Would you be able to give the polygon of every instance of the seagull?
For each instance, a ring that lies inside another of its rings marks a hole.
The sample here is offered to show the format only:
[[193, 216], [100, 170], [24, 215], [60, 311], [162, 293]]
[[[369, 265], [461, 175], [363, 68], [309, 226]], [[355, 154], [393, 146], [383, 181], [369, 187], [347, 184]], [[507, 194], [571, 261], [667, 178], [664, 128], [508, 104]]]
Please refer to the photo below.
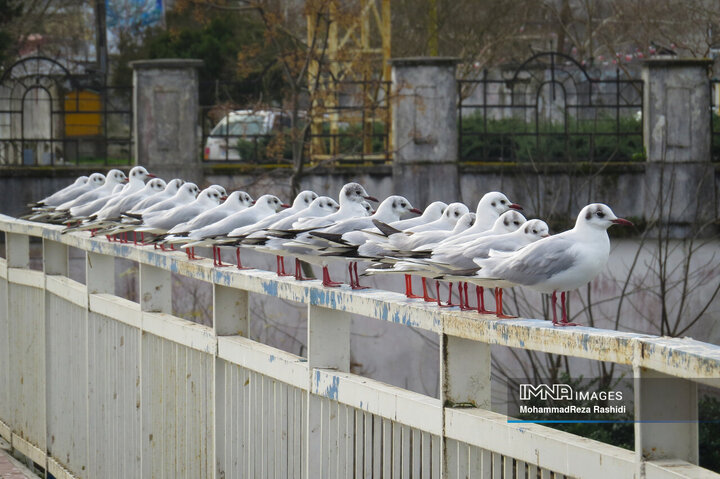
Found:
[[[280, 199], [274, 195], [266, 194], [257, 199], [252, 207], [233, 214], [218, 222], [195, 231], [189, 232], [188, 239], [192, 241], [181, 247], [186, 249], [198, 246], [212, 246], [214, 255], [214, 266], [225, 266], [222, 262], [220, 256], [220, 251], [214, 241], [215, 237], [220, 237], [226, 235], [234, 229], [246, 225], [253, 224], [285, 207], [286, 208], [290, 206], [282, 203]], [[237, 249], [238, 269], [244, 269], [240, 261], [239, 248]]]
[[441, 230], [448, 231], [452, 230], [459, 219], [465, 214], [469, 212], [468, 207], [462, 203], [456, 202], [454, 203], [450, 203], [445, 209], [441, 217], [438, 219], [429, 223], [418, 225], [404, 230], [405, 233], [417, 233], [427, 231]]
[[185, 182], [174, 195], [146, 209], [139, 215], [128, 211], [127, 215], [135, 218], [142, 219], [147, 215], [149, 215], [170, 209], [182, 204], [187, 204], [195, 200], [200, 191], [199, 187], [195, 184], [191, 182]]
[[[476, 214], [467, 212], [458, 219], [452, 231], [440, 230], [430, 230], [411, 234], [398, 231], [382, 223], [375, 224], [388, 235], [388, 239], [396, 247], [392, 250], [390, 246], [375, 242], [368, 242], [358, 248], [358, 254], [364, 257], [373, 258], [380, 262], [367, 270], [365, 274], [386, 273], [396, 272], [399, 270], [393, 266], [398, 261], [397, 256], [401, 256], [412, 248], [422, 248], [427, 243], [435, 243], [441, 239], [459, 234], [471, 227], [474, 223]], [[408, 299], [422, 298], [426, 301], [436, 301], [429, 296], [427, 290], [427, 278], [431, 278], [437, 275], [422, 275], [423, 296], [413, 295], [411, 274], [415, 273], [418, 267], [414, 267], [412, 271], [408, 271], [405, 275], [406, 289], [405, 294]], [[409, 249], [397, 248], [402, 242], [414, 240], [412, 244], [405, 244]], [[390, 263], [385, 266], [381, 263]], [[450, 216], [454, 218], [452, 211]], [[452, 203], [448, 208], [452, 207]]]
[[[617, 217], [606, 204], [594, 203], [584, 207], [578, 215], [574, 228], [559, 234], [542, 239], [514, 253], [491, 253], [489, 258], [475, 261], [480, 268], [479, 272], [467, 281], [486, 286], [505, 287], [524, 286], [539, 292], [552, 295], [553, 325], [560, 326], [571, 326], [576, 324], [568, 322], [565, 302], [566, 292], [581, 287], [594, 279], [606, 266], [609, 257], [610, 245], [607, 229], [614, 224], [632, 226], [630, 221]], [[561, 294], [562, 323], [557, 321], [556, 307], [558, 290]], [[502, 314], [501, 306], [502, 296], [498, 298], [498, 313]]]
[[[510, 201], [503, 193], [494, 191], [485, 194], [480, 200], [476, 209], [476, 220], [473, 227], [445, 242], [446, 244], [459, 243], [464, 242], [466, 237], [482, 233], [493, 228], [496, 221], [501, 215], [509, 210], [522, 210], [521, 206]], [[525, 221], [524, 216], [521, 222]]]
[[[365, 243], [368, 238], [361, 230], [372, 227], [375, 220], [384, 223], [398, 221], [401, 215], [408, 212], [421, 214], [421, 211], [413, 207], [407, 199], [401, 196], [394, 195], [385, 199], [378, 207], [376, 212], [370, 216], [349, 218], [319, 230], [314, 230], [300, 235], [294, 240], [285, 244], [285, 247], [294, 247], [296, 252], [305, 247], [310, 255], [306, 253], [305, 257], [316, 256], [316, 262], [325, 267], [326, 261], [317, 261], [317, 254], [313, 255], [311, 251], [326, 248], [332, 244], [339, 244], [345, 246], [358, 246]], [[345, 257], [349, 260], [350, 285], [352, 289], [366, 289], [359, 282], [357, 270], [357, 259], [354, 255]], [[332, 282], [324, 281], [324, 286], [338, 286], [339, 284]]]
[[187, 236], [190, 232], [218, 222], [230, 215], [248, 208], [253, 204], [254, 200], [249, 194], [243, 191], [233, 191], [223, 203], [214, 208], [199, 215], [195, 218], [189, 221], [177, 225], [168, 231], [168, 235], [162, 241], [170, 243], [177, 242], [185, 242]]
[[[142, 233], [162, 234], [166, 233], [172, 228], [182, 223], [186, 223], [197, 216], [218, 206], [221, 201], [221, 193], [214, 187], [209, 187], [199, 193], [196, 199], [188, 204], [184, 204], [163, 212], [145, 218], [143, 224], [138, 227], [135, 231]], [[196, 259], [192, 247], [186, 250], [189, 259]]]
[[522, 226], [527, 220], [522, 214], [514, 210], [508, 210], [497, 218], [490, 229], [474, 234], [466, 234], [473, 228], [469, 228], [461, 234], [444, 238], [437, 243], [427, 243], [423, 246], [412, 251], [417, 255], [422, 255], [423, 250], [432, 250], [434, 254], [447, 253], [451, 254], [459, 249], [460, 245], [465, 245], [485, 237], [514, 232]]
[[70, 212], [72, 216], [77, 217], [83, 216], [91, 219], [100, 210], [107, 205], [111, 205], [129, 195], [144, 188], [145, 184], [145, 179], [154, 177], [155, 175], [150, 174], [143, 166], [136, 166], [131, 169], [129, 173], [127, 183], [120, 192], [116, 193], [113, 187], [113, 194], [107, 197], [99, 198], [91, 203], [79, 208], [71, 208]]
[[292, 227], [298, 230], [304, 231], [328, 226], [338, 221], [357, 216], [362, 216], [366, 214], [369, 204], [362, 205], [363, 200], [378, 202], [376, 198], [368, 195], [365, 189], [362, 185], [353, 182], [344, 185], [341, 189], [338, 202], [341, 205], [338, 211], [330, 215], [319, 218], [305, 218], [297, 221]]
[[175, 195], [184, 183], [184, 180], [176, 178], [168, 182], [164, 190], [161, 192], [154, 194], [143, 200], [133, 207], [129, 212], [134, 213], [142, 213], [146, 209]]
[[426, 207], [421, 216], [414, 217], [389, 223], [394, 228], [400, 230], [405, 230], [417, 226], [429, 223], [438, 220], [442, 215], [448, 205], [441, 201], [435, 201]]
[[[544, 221], [537, 219], [527, 221], [514, 231], [484, 236], [465, 243], [454, 249], [435, 250], [429, 259], [411, 259], [406, 261], [419, 263], [421, 268], [425, 268], [436, 273], [436, 276], [442, 274], [442, 279], [459, 282], [460, 307], [464, 310], [470, 309], [467, 291], [467, 280], [466, 276], [475, 274], [478, 269], [476, 260], [488, 258], [492, 252], [514, 252], [536, 241], [549, 236], [549, 227]], [[478, 313], [490, 313], [484, 307], [483, 286], [476, 284], [477, 308]], [[495, 314], [499, 317], [503, 316], [501, 305], [497, 305]], [[512, 213], [517, 214], [520, 213], [508, 211], [504, 215]], [[502, 214], [496, 223], [502, 220]], [[465, 298], [465, 304], [463, 304], [463, 294]], [[496, 290], [496, 300], [499, 294]]]
[[80, 177], [73, 184], [35, 203], [28, 204], [32, 209], [29, 213], [21, 217], [21, 219], [27, 219], [33, 221], [43, 221], [48, 219], [56, 210], [62, 204], [71, 202], [90, 190], [101, 187], [105, 182], [105, 176], [101, 173], [92, 173], [85, 181], [78, 185], [78, 182], [84, 177]]
[[55, 210], [56, 212], [67, 211], [74, 206], [86, 205], [99, 198], [112, 194], [114, 187], [123, 184], [128, 181], [125, 173], [117, 169], [112, 169], [107, 174], [103, 183], [100, 187], [90, 189], [81, 195], [58, 206]]

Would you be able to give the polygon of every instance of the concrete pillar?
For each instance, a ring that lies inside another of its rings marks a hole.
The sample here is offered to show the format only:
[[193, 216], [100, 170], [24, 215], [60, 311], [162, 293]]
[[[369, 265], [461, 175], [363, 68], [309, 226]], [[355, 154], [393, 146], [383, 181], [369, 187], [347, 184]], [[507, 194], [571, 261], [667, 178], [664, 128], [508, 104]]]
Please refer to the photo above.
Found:
[[167, 180], [178, 177], [198, 183], [202, 180], [200, 141], [198, 126], [199, 103], [198, 94], [198, 70], [202, 65], [202, 60], [186, 59], [156, 59], [130, 62], [133, 72], [135, 158], [138, 164], [145, 166], [149, 171]]
[[406, 196], [415, 207], [422, 208], [438, 198], [448, 198], [459, 197], [458, 163], [458, 149], [456, 59], [439, 57], [391, 59], [392, 71], [392, 143], [394, 150], [393, 173], [394, 188], [398, 193]]
[[709, 112], [710, 98], [710, 87], [708, 71], [711, 61], [703, 59], [653, 59], [645, 62], [643, 70], [644, 85], [644, 138], [647, 160], [645, 198], [645, 212], [648, 220], [660, 220], [660, 225], [670, 237], [687, 237], [695, 234], [696, 226], [711, 220], [716, 215], [712, 205], [714, 177], [711, 167], [711, 124]]

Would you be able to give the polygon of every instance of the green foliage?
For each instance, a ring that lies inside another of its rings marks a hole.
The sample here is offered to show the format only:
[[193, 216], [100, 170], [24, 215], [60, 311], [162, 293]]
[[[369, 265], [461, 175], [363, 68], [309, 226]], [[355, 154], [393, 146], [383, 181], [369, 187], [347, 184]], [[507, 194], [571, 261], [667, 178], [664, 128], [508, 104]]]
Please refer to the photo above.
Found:
[[0, 67], [13, 60], [13, 56], [9, 52], [15, 41], [11, 33], [8, 28], [9, 25], [22, 14], [22, 3], [14, 0], [0, 0]]
[[699, 401], [698, 408], [698, 412], [701, 422], [699, 426], [699, 444], [700, 466], [711, 470], [720, 473], [720, 398], [706, 396]]
[[525, 162], [536, 161], [559, 162], [588, 161], [644, 161], [645, 157], [643, 149], [642, 127], [640, 119], [622, 117], [617, 124], [615, 118], [603, 117], [592, 120], [580, 120], [569, 117], [566, 124], [555, 122], [541, 122], [537, 124], [514, 118], [496, 120], [490, 119], [485, 120], [481, 114], [462, 118], [460, 153], [460, 158], [465, 161], [502, 161]]

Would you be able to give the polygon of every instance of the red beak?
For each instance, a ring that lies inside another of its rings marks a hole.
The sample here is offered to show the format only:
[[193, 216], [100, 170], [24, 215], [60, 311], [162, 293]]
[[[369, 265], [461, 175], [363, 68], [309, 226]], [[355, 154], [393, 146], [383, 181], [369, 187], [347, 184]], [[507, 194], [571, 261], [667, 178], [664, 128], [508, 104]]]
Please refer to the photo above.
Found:
[[372, 196], [363, 196], [363, 198], [369, 201], [378, 202], [380, 201], [376, 198]]
[[281, 207], [284, 208], [289, 208], [292, 206], [289, 204], [281, 204]]
[[125, 178], [123, 181], [124, 183], [128, 183], [129, 182], [129, 178]]
[[523, 210], [523, 209], [520, 205], [513, 203], [512, 202], [509, 206], [509, 208], [517, 210]]
[[221, 196], [220, 199], [221, 200], [223, 201], [227, 199], [229, 197], [227, 196]]
[[422, 212], [422, 211], [416, 208], [413, 208], [409, 210], [411, 212], [416, 214], [420, 214], [421, 216]]
[[254, 200], [250, 203], [254, 205], [256, 202], [255, 200]]
[[148, 178], [156, 178], [156, 175], [149, 173], [147, 175]]
[[610, 221], [614, 224], [625, 226], [634, 226], [633, 223], [625, 219], [621, 218], [617, 218], [613, 220]]

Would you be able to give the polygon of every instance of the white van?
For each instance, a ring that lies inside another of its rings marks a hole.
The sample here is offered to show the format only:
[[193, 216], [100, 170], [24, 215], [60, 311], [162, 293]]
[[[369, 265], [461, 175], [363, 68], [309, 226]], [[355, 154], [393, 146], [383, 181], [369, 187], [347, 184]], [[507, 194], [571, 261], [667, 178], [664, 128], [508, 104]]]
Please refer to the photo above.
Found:
[[[272, 133], [290, 127], [291, 123], [289, 114], [280, 110], [237, 110], [229, 113], [213, 128], [207, 138], [204, 149], [204, 159], [209, 161], [236, 160], [248, 160], [257, 158], [248, 158], [248, 151], [253, 152], [252, 148], [263, 139], [268, 139]], [[249, 148], [239, 148], [243, 139], [247, 144]]]

